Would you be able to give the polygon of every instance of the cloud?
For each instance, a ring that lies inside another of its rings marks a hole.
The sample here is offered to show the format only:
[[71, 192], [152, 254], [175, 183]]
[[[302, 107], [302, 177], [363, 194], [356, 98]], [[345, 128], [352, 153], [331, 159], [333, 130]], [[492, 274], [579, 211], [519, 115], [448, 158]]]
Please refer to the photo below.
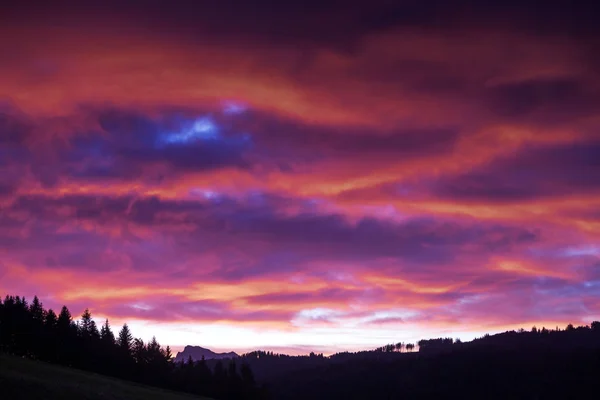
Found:
[[89, 154], [98, 151], [103, 158], [113, 159], [124, 164], [123, 169], [130, 169], [132, 165], [142, 169], [138, 164], [151, 164], [164, 163], [177, 170], [188, 170], [203, 171], [230, 166], [244, 167], [243, 153], [250, 144], [246, 136], [232, 134], [227, 136], [218, 134], [219, 128], [208, 116], [187, 119], [175, 116], [165, 116], [166, 121], [158, 122], [142, 115], [130, 114], [110, 109], [99, 116], [100, 125], [109, 138], [102, 140], [103, 134], [98, 135], [81, 144]]
[[[147, 229], [163, 237], [172, 237], [177, 240], [173, 245], [190, 254], [199, 254], [205, 251], [225, 251], [230, 247], [228, 238], [235, 237], [237, 249], [259, 258], [254, 269], [246, 267], [225, 270], [227, 276], [241, 278], [247, 274], [264, 273], [272, 269], [295, 269], [295, 265], [310, 259], [341, 261], [351, 261], [390, 258], [402, 261], [408, 265], [434, 265], [447, 264], [456, 259], [456, 252], [465, 246], [486, 253], [506, 252], [516, 247], [535, 242], [538, 235], [532, 230], [492, 224], [468, 224], [430, 219], [416, 219], [397, 224], [372, 218], [365, 218], [355, 223], [338, 214], [319, 215], [300, 212], [294, 215], [281, 214], [277, 209], [278, 202], [276, 198], [254, 205], [231, 199], [209, 200], [202, 203], [195, 201], [167, 201], [156, 198], [145, 199], [80, 196], [71, 196], [65, 198], [23, 197], [15, 201], [9, 212], [53, 224], [56, 231], [70, 221], [77, 221], [80, 229], [95, 232], [99, 226], [113, 227], [124, 232], [131, 226]], [[193, 250], [185, 242], [197, 240]], [[81, 250], [89, 253], [90, 249]]]
[[412, 129], [408, 127], [398, 127], [394, 129], [377, 131], [365, 128], [319, 126], [258, 113], [249, 112], [244, 117], [231, 121], [232, 129], [239, 131], [251, 130], [254, 134], [258, 154], [262, 156], [261, 163], [265, 159], [286, 162], [291, 165], [336, 160], [345, 161], [350, 160], [354, 163], [400, 162], [417, 158], [427, 158], [450, 153], [453, 149], [461, 133], [454, 127], [440, 127], [436, 128], [418, 127]]
[[3, 147], [8, 146], [12, 146], [22, 144], [28, 137], [31, 134], [32, 128], [28, 122], [21, 115], [20, 119], [15, 110], [7, 109], [4, 110], [0, 110], [0, 143]]
[[477, 167], [470, 171], [455, 177], [441, 178], [434, 187], [434, 193], [439, 196], [464, 201], [481, 200], [495, 202], [509, 202], [533, 200], [550, 196], [561, 196], [573, 194], [597, 193], [600, 188], [600, 165], [597, 160], [600, 159], [600, 144], [596, 141], [588, 141], [546, 146], [529, 146], [513, 154], [492, 160], [486, 165]]
[[348, 303], [364, 304], [381, 301], [385, 293], [380, 289], [368, 288], [364, 289], [354, 288], [350, 288], [346, 289], [337, 287], [330, 287], [314, 291], [300, 292], [275, 292], [246, 297], [242, 299], [250, 305], [265, 305], [282, 304], [295, 305], [300, 304], [304, 307], [333, 305], [338, 307]]
[[289, 313], [278, 311], [234, 310], [226, 303], [208, 300], [190, 301], [180, 298], [166, 298], [146, 298], [139, 302], [132, 302], [128, 304], [116, 304], [106, 307], [106, 312], [118, 318], [131, 318], [144, 320], [173, 321], [192, 321], [197, 322], [204, 321], [214, 323], [222, 321], [251, 322], [269, 322], [285, 320], [290, 317]]
[[507, 119], [526, 120], [536, 116], [538, 120], [543, 120], [546, 124], [571, 123], [573, 118], [592, 116], [600, 105], [600, 97], [597, 91], [591, 90], [586, 83], [572, 78], [556, 78], [552, 79], [536, 79], [513, 83], [507, 83], [493, 86], [487, 90], [487, 94], [490, 110]]
[[[54, 121], [27, 116], [27, 122], [17, 122], [16, 112], [7, 113], [0, 121], [3, 142], [0, 151], [3, 156], [0, 165], [6, 172], [3, 178], [6, 191], [16, 186], [39, 183], [46, 188], [55, 188], [66, 183], [83, 182], [102, 185], [136, 181], [152, 187], [159, 185], [164, 181], [183, 173], [204, 173], [214, 170], [230, 168], [250, 169], [244, 155], [253, 146], [248, 135], [231, 132], [215, 133], [221, 129], [215, 123], [209, 122], [215, 136], [194, 136], [211, 120], [209, 116], [181, 116], [174, 112], [161, 114], [160, 121], [138, 112], [112, 109], [94, 110], [81, 109], [87, 121], [84, 125], [77, 123], [75, 117], [71, 118], [73, 127], [60, 140], [44, 133], [48, 130], [64, 129]], [[189, 134], [189, 138], [182, 141], [168, 140]]]
[[203, 331], [201, 337], [223, 346], [224, 332], [257, 327], [249, 342], [296, 347], [305, 337], [310, 346], [377, 346], [389, 340], [412, 340], [431, 332], [499, 330], [515, 324], [567, 323], [598, 316], [596, 244], [600, 235], [598, 104], [598, 26], [588, 5], [560, 7], [529, 2], [394, 2], [374, 0], [367, 7], [327, 1], [316, 3], [226, 1], [215, 5], [154, 1], [141, 8], [135, 2], [90, 1], [49, 6], [44, 2], [4, 5], [0, 14], [0, 211], [0, 292], [47, 296], [52, 306], [92, 307], [95, 314], [163, 327], [179, 323]]

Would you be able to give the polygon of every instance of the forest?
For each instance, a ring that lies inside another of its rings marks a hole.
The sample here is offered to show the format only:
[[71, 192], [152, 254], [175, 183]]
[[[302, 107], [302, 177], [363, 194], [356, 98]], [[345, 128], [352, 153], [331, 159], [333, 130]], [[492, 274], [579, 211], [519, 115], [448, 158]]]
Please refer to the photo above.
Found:
[[22, 296], [7, 296], [0, 303], [0, 351], [6, 353], [80, 369], [158, 387], [220, 399], [262, 399], [267, 397], [265, 390], [256, 385], [252, 372], [246, 363], [238, 364], [234, 359], [215, 363], [210, 369], [203, 359], [197, 362], [173, 363], [170, 348], [161, 346], [155, 338], [146, 343], [142, 340], [134, 337], [127, 324], [123, 325], [116, 336], [107, 319], [99, 329], [87, 308], [78, 320], [74, 320], [68, 308], [64, 305], [58, 314], [52, 309], [46, 310], [36, 295], [30, 303]]
[[447, 338], [426, 339], [418, 342], [418, 352], [397, 343], [386, 345], [374, 350], [354, 353], [340, 353], [327, 357], [319, 355], [305, 356], [292, 356], [261, 352], [255, 352], [244, 356], [243, 360], [252, 367], [257, 381], [267, 383], [274, 398], [287, 399], [474, 399], [563, 399], [596, 397], [600, 390], [600, 322], [594, 321], [589, 325], [575, 327], [571, 323], [564, 327], [522, 329], [484, 336], [468, 342]]

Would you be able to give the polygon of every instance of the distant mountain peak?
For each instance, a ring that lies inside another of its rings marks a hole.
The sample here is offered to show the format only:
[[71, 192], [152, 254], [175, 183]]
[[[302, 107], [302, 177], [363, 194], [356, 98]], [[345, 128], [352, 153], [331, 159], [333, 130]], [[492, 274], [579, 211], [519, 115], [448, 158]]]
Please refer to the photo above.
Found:
[[187, 361], [190, 355], [193, 361], [200, 361], [203, 356], [205, 360], [216, 359], [227, 359], [236, 358], [240, 356], [234, 352], [220, 353], [216, 353], [209, 349], [198, 346], [186, 345], [183, 351], [178, 353], [177, 354], [174, 360], [176, 362]]

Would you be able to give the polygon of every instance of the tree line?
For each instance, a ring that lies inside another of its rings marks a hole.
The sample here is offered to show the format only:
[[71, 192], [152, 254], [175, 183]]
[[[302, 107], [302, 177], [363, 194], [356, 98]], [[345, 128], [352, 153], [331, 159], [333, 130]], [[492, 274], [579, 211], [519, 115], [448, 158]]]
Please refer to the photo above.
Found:
[[266, 390], [256, 384], [252, 371], [245, 362], [238, 366], [235, 360], [229, 360], [226, 366], [220, 359], [211, 369], [204, 359], [195, 363], [191, 358], [185, 362], [173, 363], [171, 349], [160, 345], [154, 336], [147, 344], [141, 339], [134, 337], [127, 324], [123, 325], [116, 336], [107, 318], [99, 329], [89, 309], [85, 310], [78, 320], [74, 320], [68, 308], [64, 305], [58, 314], [52, 309], [45, 310], [42, 303], [36, 295], [30, 303], [22, 296], [6, 296], [4, 300], [0, 299], [0, 351], [7, 353], [81, 369], [153, 386], [221, 399], [260, 399], [269, 398]]
[[400, 342], [396, 343], [393, 343], [389, 344], [379, 347], [374, 350], [376, 352], [390, 353], [397, 352], [401, 352], [404, 350], [407, 352], [411, 352], [415, 349], [415, 345], [412, 343], [405, 343]]
[[418, 341], [418, 351], [399, 352], [408, 347], [391, 344], [373, 350], [354, 353], [340, 353], [309, 363], [307, 356], [301, 367], [288, 366], [281, 359], [259, 356], [272, 363], [272, 372], [261, 371], [259, 363], [250, 362], [257, 378], [261, 376], [268, 383], [273, 396], [290, 400], [361, 399], [440, 399], [459, 398], [463, 400], [474, 399], [572, 399], [589, 397], [600, 390], [600, 321], [594, 321], [589, 325], [577, 326], [571, 325], [553, 329], [534, 327], [529, 330], [521, 329], [491, 335], [487, 334], [471, 341], [462, 341], [449, 338], [437, 338]]

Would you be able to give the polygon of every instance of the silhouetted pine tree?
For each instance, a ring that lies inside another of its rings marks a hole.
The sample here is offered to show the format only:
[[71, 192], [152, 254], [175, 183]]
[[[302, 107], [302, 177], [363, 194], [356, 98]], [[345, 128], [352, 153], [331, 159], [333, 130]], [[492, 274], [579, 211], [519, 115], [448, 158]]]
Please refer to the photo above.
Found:
[[44, 324], [45, 345], [44, 354], [45, 359], [51, 362], [55, 362], [59, 360], [58, 338], [57, 331], [58, 317], [55, 312], [51, 309], [49, 309], [46, 314]]
[[100, 339], [104, 342], [107, 347], [109, 346], [113, 346], [115, 343], [115, 337], [111, 329], [110, 328], [109, 321], [107, 318], [100, 331]]
[[129, 328], [127, 324], [124, 324], [122, 328], [119, 333], [117, 344], [119, 347], [125, 354], [130, 355], [132, 351], [133, 337]]
[[45, 325], [47, 329], [52, 330], [56, 329], [56, 328], [58, 321], [58, 317], [55, 312], [51, 309], [50, 308], [46, 314], [45, 323]]
[[44, 316], [45, 312], [43, 308], [42, 304], [37, 296], [34, 296], [34, 298], [30, 306], [29, 311], [30, 309], [31, 318], [34, 320], [42, 322], [44, 320]]
[[66, 332], [72, 328], [72, 323], [73, 323], [71, 314], [67, 307], [63, 306], [59, 315], [57, 322], [58, 329], [62, 331], [62, 333]]
[[82, 315], [81, 314], [81, 319], [78, 326], [79, 328], [79, 335], [85, 339], [89, 339], [94, 340], [100, 338], [100, 334], [97, 327], [95, 322], [92, 318], [91, 312], [86, 308]]
[[117, 347], [117, 356], [119, 364], [117, 375], [125, 379], [131, 379], [134, 377], [135, 367], [135, 362], [132, 354], [133, 338], [132, 334], [127, 324], [124, 324], [120, 331], [116, 341]]

